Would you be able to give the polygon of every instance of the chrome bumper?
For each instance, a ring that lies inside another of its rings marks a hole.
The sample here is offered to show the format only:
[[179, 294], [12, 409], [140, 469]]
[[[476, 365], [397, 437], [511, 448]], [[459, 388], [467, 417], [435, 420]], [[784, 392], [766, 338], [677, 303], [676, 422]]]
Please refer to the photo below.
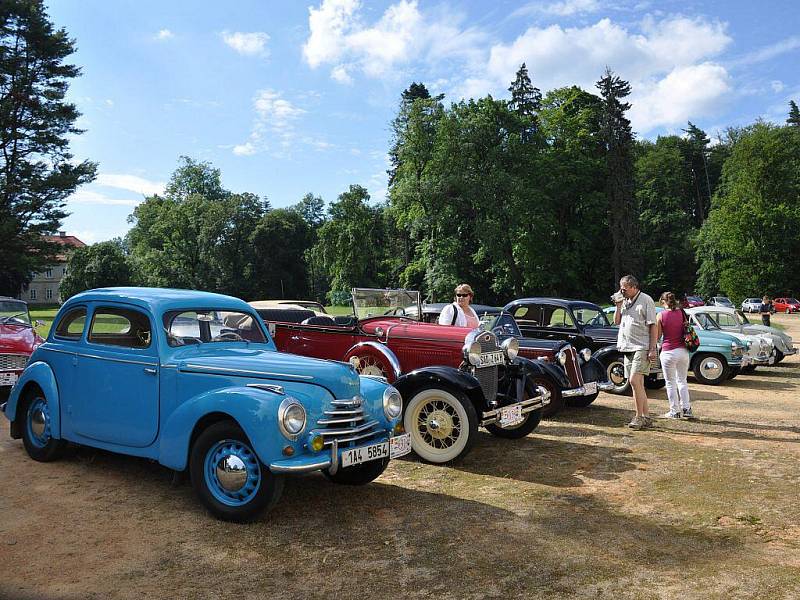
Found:
[[[518, 403], [511, 404], [521, 404], [521, 413], [525, 414], [541, 408], [550, 403], [551, 393], [541, 386], [537, 386], [538, 395]], [[484, 426], [498, 422], [500, 418], [500, 413], [503, 407], [483, 412], [481, 416], [480, 426]]]
[[793, 347], [788, 349], [787, 350], [787, 351], [783, 353], [785, 356], [792, 355], [796, 354], [798, 352], [798, 348]]
[[[338, 470], [339, 466], [339, 458], [338, 439], [332, 439], [330, 445], [330, 458], [323, 455], [304, 455], [289, 459], [275, 461], [269, 464], [270, 471], [274, 473], [285, 474], [297, 474], [320, 470], [327, 469], [331, 475], [335, 474]], [[386, 438], [376, 438], [368, 441], [369, 444], [375, 444], [387, 441], [391, 438], [390, 430]]]
[[[585, 385], [576, 388], [564, 390], [561, 393], [562, 397], [566, 398], [590, 395], [595, 392], [588, 392]], [[605, 391], [612, 390], [615, 386], [610, 382], [596, 382], [597, 391]]]

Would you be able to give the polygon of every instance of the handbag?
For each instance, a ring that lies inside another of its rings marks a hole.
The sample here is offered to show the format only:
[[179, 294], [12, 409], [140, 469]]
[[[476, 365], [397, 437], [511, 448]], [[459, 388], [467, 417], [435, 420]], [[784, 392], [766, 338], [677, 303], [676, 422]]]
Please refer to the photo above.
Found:
[[696, 351], [700, 345], [699, 337], [690, 322], [687, 314], [682, 310], [684, 319], [683, 326], [683, 342], [686, 349], [691, 353]]

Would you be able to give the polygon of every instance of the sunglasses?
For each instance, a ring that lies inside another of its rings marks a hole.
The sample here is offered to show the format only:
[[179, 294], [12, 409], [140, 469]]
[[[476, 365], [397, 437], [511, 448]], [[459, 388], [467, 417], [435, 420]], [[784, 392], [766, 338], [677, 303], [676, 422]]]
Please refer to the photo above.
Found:
[[456, 297], [469, 297], [470, 295], [471, 294], [466, 294], [458, 293], [457, 292]]

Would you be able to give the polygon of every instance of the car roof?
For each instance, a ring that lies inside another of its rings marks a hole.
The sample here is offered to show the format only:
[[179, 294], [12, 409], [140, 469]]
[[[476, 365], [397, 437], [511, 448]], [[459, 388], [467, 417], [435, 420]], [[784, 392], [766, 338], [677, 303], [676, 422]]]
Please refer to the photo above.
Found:
[[234, 297], [215, 293], [192, 290], [163, 288], [131, 287], [115, 287], [113, 288], [101, 288], [85, 291], [70, 298], [64, 305], [65, 306], [81, 302], [101, 302], [105, 301], [131, 304], [150, 309], [154, 312], [165, 312], [171, 310], [198, 308], [210, 308], [226, 310], [243, 310], [249, 312], [254, 309], [242, 300]]
[[504, 309], [505, 311], [511, 307], [529, 304], [546, 303], [558, 305], [563, 307], [567, 306], [571, 308], [590, 308], [596, 310], [603, 310], [600, 306], [591, 302], [583, 300], [568, 299], [548, 297], [528, 297], [514, 300], [508, 303]]
[[685, 310], [691, 314], [707, 312], [722, 312], [730, 314], [734, 314], [737, 309], [723, 306], [701, 306], [687, 309]]

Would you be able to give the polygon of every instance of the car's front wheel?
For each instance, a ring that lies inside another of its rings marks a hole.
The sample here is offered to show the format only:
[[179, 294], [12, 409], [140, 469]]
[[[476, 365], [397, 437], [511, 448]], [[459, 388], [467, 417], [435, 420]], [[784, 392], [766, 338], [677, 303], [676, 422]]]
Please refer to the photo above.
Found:
[[775, 364], [779, 363], [784, 359], [786, 355], [782, 352], [776, 348], [775, 353], [776, 351], [775, 360]]
[[727, 362], [722, 355], [704, 353], [696, 357], [692, 364], [693, 372], [697, 380], [701, 383], [709, 385], [718, 385], [727, 380], [729, 375]]
[[261, 512], [275, 506], [283, 490], [283, 477], [272, 474], [256, 455], [246, 435], [238, 425], [231, 421], [223, 421], [211, 425], [199, 435], [191, 450], [189, 467], [192, 485], [199, 498], [215, 517], [227, 521], [246, 522], [254, 520]]
[[410, 435], [412, 448], [419, 457], [428, 462], [440, 464], [450, 462], [466, 454], [474, 444], [478, 426], [478, 419], [475, 409], [467, 397], [462, 393], [436, 387], [427, 387], [416, 391], [409, 401], [404, 414], [404, 428]]
[[389, 462], [389, 458], [370, 461], [366, 463], [345, 468], [339, 468], [335, 474], [331, 474], [327, 469], [322, 472], [326, 478], [335, 483], [346, 485], [364, 485], [370, 483], [381, 475], [387, 469]]
[[22, 431], [23, 443], [27, 453], [33, 459], [40, 462], [48, 462], [56, 460], [62, 455], [66, 444], [64, 440], [53, 438], [52, 433], [51, 407], [43, 393], [37, 389], [32, 389], [25, 393], [22, 404], [18, 409], [18, 413], [24, 420]]
[[632, 394], [629, 380], [625, 375], [623, 357], [619, 354], [615, 354], [608, 359], [604, 364], [606, 368], [606, 373], [607, 379], [615, 386], [609, 392], [613, 394], [624, 395], [628, 395]]
[[[536, 429], [544, 415], [542, 407], [539, 409], [526, 413], [521, 422], [515, 425], [507, 426], [501, 426], [499, 423], [486, 425], [486, 429], [495, 436], [508, 439], [519, 439], [525, 437]], [[532, 378], [526, 382], [524, 397], [525, 400], [529, 399], [538, 394], [536, 378]]]
[[546, 418], [553, 416], [560, 412], [564, 407], [565, 401], [562, 395], [560, 387], [552, 378], [542, 375], [538, 375], [529, 380], [536, 386], [540, 386], [547, 390], [550, 394], [550, 403], [543, 408], [541, 412], [541, 417]]

